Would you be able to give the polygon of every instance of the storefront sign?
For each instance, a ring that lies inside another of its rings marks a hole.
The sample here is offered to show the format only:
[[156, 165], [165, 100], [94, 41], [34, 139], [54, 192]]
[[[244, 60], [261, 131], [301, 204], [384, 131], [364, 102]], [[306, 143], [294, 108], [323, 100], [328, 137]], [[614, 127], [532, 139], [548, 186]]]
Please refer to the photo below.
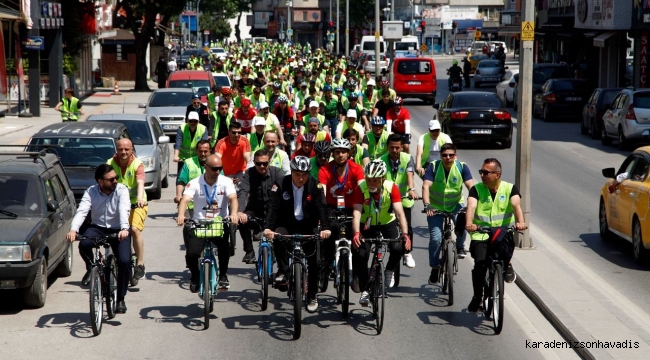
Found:
[[640, 39], [639, 65], [639, 88], [647, 88], [649, 84], [648, 83], [649, 67], [650, 57], [649, 53], [650, 43], [649, 45], [650, 37], [650, 32], [646, 30], [646, 31], [641, 32]]
[[28, 36], [24, 38], [23, 37], [22, 44], [24, 49], [27, 50], [44, 50], [44, 37], [40, 36]]

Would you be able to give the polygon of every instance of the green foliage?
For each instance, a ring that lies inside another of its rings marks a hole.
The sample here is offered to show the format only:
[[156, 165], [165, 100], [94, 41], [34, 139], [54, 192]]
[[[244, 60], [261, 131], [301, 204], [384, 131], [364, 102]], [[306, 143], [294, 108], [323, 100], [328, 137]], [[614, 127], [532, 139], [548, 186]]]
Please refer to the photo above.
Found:
[[63, 17], [65, 25], [62, 29], [62, 33], [63, 49], [64, 53], [74, 56], [79, 54], [83, 45], [87, 38], [79, 29], [81, 28], [80, 6], [79, 0], [61, 0]]
[[216, 19], [216, 27], [214, 33], [216, 38], [222, 40], [228, 39], [232, 31], [232, 28], [229, 22], [225, 19]]
[[78, 69], [77, 63], [75, 58], [69, 54], [64, 54], [63, 59], [63, 73], [67, 75], [72, 74]]
[[209, 29], [214, 38], [221, 39], [228, 38], [232, 32], [232, 28], [227, 20], [223, 18], [213, 16], [207, 13], [203, 13], [199, 19], [199, 24], [202, 30]]
[[[369, 21], [372, 21], [374, 25], [374, 18], [370, 19], [368, 16], [369, 13], [374, 12], [375, 0], [355, 0], [354, 2], [350, 2], [349, 8], [350, 22], [350, 26], [351, 28], [356, 25], [362, 26]], [[340, 0], [340, 8], [342, 12], [345, 12], [345, 8], [346, 0]]]
[[[15, 59], [13, 58], [7, 58], [6, 61], [6, 65], [8, 72], [15, 75], [17, 72], [15, 65]], [[23, 69], [25, 73], [27, 73], [29, 65], [29, 61], [27, 57], [22, 59]]]

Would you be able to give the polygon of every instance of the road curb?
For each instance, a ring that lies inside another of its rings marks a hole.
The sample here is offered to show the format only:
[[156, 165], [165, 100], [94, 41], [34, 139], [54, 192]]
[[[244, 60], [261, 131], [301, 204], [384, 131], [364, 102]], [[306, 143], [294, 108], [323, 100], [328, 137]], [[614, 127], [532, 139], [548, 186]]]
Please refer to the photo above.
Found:
[[18, 129], [12, 130], [5, 132], [0, 133], [0, 137], [14, 133], [28, 129], [33, 127], [33, 125], [26, 125], [25, 127]]

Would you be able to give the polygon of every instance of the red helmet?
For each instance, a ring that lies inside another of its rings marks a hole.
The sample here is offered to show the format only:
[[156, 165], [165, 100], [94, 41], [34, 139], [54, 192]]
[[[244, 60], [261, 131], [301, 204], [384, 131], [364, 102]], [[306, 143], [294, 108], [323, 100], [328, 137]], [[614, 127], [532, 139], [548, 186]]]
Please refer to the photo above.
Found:
[[232, 93], [232, 89], [228, 87], [223, 87], [221, 90], [222, 95], [231, 95]]
[[245, 98], [241, 100], [241, 106], [244, 107], [249, 107], [251, 104], [251, 100], [246, 98]]
[[306, 133], [308, 134], [303, 134], [300, 136], [300, 140], [301, 142], [314, 143], [316, 140], [315, 135], [314, 135], [310, 133]]
[[403, 105], [403, 101], [404, 102], [402, 98], [400, 97], [396, 97], [394, 100], [394, 104], [397, 105], [401, 105], [399, 106]]
[[382, 81], [380, 85], [383, 87], [387, 87], [391, 85], [390, 84], [388, 81], [384, 80], [385, 81]]

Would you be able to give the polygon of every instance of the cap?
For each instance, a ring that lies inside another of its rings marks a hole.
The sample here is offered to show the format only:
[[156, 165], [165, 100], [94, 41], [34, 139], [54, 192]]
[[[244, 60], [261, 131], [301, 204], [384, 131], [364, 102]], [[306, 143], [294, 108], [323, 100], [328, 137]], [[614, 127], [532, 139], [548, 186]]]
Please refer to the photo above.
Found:
[[308, 121], [308, 123], [316, 123], [320, 124], [320, 122], [318, 118], [316, 117], [310, 117]]
[[198, 121], [199, 120], [199, 116], [197, 112], [193, 111], [190, 111], [188, 115], [188, 121], [190, 120], [194, 120]]
[[431, 120], [429, 123], [429, 130], [439, 130], [441, 129], [441, 125], [439, 121], [437, 120]]
[[197, 94], [193, 94], [191, 98], [192, 100], [196, 99], [200, 99], [200, 96]]
[[269, 104], [267, 102], [263, 101], [259, 103], [259, 107], [260, 109], [269, 108]]
[[236, 63], [237, 64], [241, 64], [241, 60], [237, 60]]
[[266, 126], [266, 121], [263, 117], [257, 116], [253, 118], [252, 125], [255, 126]]
[[311, 101], [309, 104], [310, 109], [311, 107], [315, 107], [318, 108], [319, 106], [318, 102], [314, 101]]
[[371, 79], [367, 81], [366, 85], [369, 86], [376, 86], [375, 80], [373, 79]]
[[308, 84], [304, 81], [303, 80], [300, 84], [300, 87], [304, 87], [302, 86], [306, 87]]
[[352, 109], [349, 109], [347, 112], [346, 116], [352, 118], [357, 118], [357, 115], [356, 110]]

